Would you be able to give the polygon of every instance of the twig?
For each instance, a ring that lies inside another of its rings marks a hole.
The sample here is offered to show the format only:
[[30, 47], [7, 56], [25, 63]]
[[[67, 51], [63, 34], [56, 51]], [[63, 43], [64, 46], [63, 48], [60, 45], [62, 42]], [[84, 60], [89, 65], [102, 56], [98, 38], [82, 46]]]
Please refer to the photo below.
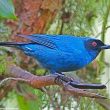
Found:
[[25, 79], [19, 78], [7, 77], [9, 78], [6, 78], [1, 81], [0, 82], [0, 86], [4, 85], [6, 81], [7, 82], [9, 80], [21, 81], [26, 82], [28, 83], [29, 81]]

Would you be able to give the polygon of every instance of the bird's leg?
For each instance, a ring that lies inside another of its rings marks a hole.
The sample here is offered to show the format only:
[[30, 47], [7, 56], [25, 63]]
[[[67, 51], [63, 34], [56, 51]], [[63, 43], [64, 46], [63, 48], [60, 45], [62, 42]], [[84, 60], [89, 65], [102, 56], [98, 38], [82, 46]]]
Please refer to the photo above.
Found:
[[[66, 83], [64, 86], [71, 85], [72, 87], [73, 83], [74, 83], [74, 85], [77, 85], [79, 82], [72, 79], [72, 78], [65, 76], [65, 74], [62, 73], [53, 73], [58, 76], [55, 78], [55, 83], [58, 83], [63, 81]], [[71, 84], [72, 84], [72, 85]]]
[[65, 78], [65, 74], [57, 72], [57, 74], [55, 71], [54, 75], [56, 75], [55, 82], [56, 83], [63, 81], [64, 80], [61, 80]]
[[60, 72], [56, 72], [53, 74], [60, 76], [65, 76], [65, 74]]

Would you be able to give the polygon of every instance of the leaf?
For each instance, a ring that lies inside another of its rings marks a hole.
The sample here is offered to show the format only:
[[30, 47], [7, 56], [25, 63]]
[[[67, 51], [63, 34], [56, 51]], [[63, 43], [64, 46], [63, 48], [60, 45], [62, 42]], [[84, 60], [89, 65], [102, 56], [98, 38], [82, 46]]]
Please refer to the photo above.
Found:
[[12, 0], [0, 0], [0, 17], [3, 18], [14, 19], [15, 20], [16, 19], [14, 6]]

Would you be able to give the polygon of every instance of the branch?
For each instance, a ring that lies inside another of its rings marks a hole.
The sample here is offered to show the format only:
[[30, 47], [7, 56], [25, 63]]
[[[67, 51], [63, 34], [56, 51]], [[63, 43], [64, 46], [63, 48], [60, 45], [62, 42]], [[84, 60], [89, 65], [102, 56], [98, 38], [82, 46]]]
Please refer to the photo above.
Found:
[[10, 73], [9, 76], [11, 77], [24, 79], [22, 80], [21, 81], [25, 80], [23, 81], [27, 83], [30, 85], [35, 88], [41, 88], [46, 86], [55, 85], [57, 84], [54, 82], [56, 77], [47, 75], [48, 76], [40, 76], [34, 75], [27, 71], [22, 69], [22, 68], [19, 67], [15, 65], [12, 65], [8, 66], [8, 73]]
[[86, 91], [85, 89], [81, 89], [70, 86], [72, 85], [67, 85], [64, 81], [58, 80], [57, 83], [55, 81], [57, 76], [56, 75], [52, 75], [40, 76], [34, 75], [27, 71], [13, 64], [8, 64], [8, 68], [7, 70], [9, 78], [3, 80], [7, 81], [5, 80], [11, 80], [22, 81], [30, 85], [31, 87], [36, 88], [41, 88], [46, 86], [55, 85], [60, 85], [58, 86], [62, 87], [66, 94], [77, 96], [87, 97], [94, 98], [106, 98], [98, 94], [90, 92], [91, 91]]

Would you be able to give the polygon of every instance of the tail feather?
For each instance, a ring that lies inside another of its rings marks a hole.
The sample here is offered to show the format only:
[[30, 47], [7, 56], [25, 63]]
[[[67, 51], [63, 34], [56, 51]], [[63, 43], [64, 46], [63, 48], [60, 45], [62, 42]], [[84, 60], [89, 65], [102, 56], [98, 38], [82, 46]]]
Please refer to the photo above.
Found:
[[27, 42], [28, 43], [20, 42], [0, 42], [0, 46], [18, 46], [30, 44], [34, 44], [33, 43]]

